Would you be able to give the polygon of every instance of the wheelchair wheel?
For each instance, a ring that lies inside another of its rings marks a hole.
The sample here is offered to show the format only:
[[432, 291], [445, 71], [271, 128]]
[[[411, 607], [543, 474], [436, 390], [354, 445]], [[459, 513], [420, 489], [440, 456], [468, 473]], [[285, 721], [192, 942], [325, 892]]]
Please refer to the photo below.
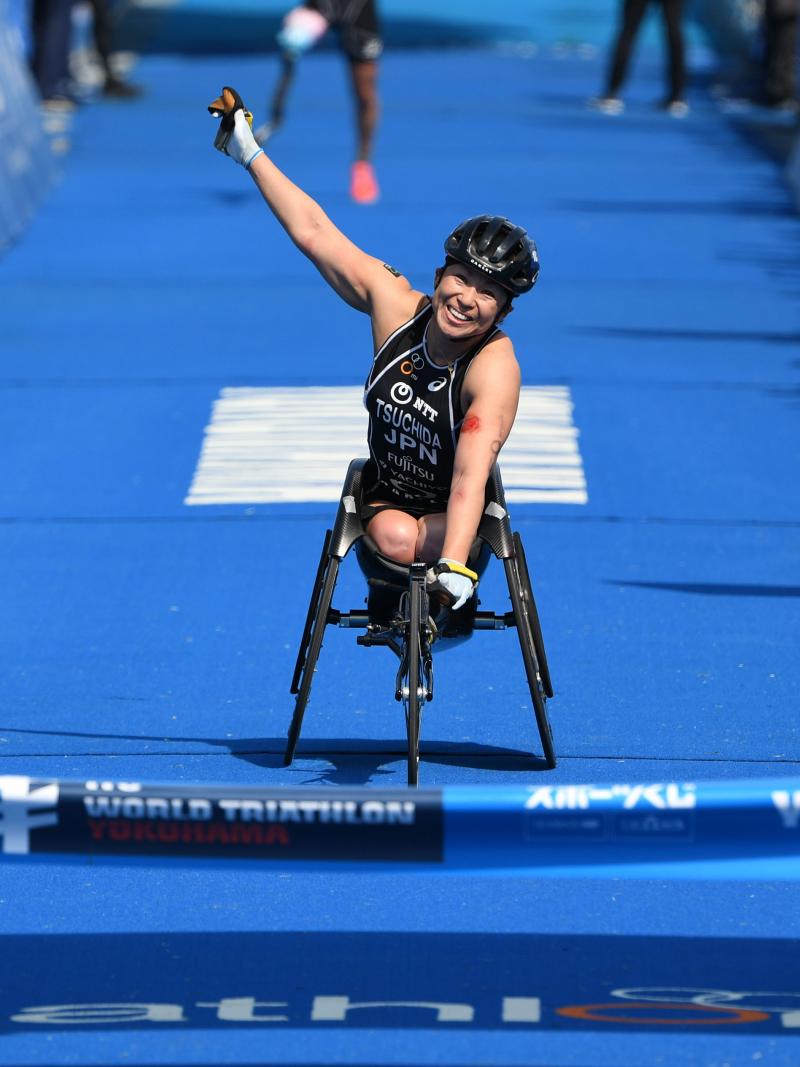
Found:
[[524, 549], [520, 535], [515, 532], [513, 538], [522, 598], [527, 607], [530, 626], [530, 630], [545, 696], [549, 698], [553, 697], [554, 693], [545, 651], [541, 627], [530, 580]]
[[301, 730], [304, 713], [308, 700], [328, 618], [340, 563], [340, 559], [326, 555], [330, 537], [329, 530], [318, 571], [294, 676], [291, 690], [297, 697], [284, 757], [284, 765], [288, 766], [292, 761]]
[[290, 688], [290, 694], [297, 694], [301, 675], [304, 665], [317, 605], [324, 578], [332, 534], [330, 528], [326, 533], [313, 587], [292, 680]]
[[522, 594], [522, 584], [517, 560], [513, 557], [503, 560], [517, 633], [545, 761], [550, 770], [556, 766], [556, 758], [551, 730], [546, 709], [546, 695], [533, 639], [533, 629], [528, 604]]
[[430, 673], [429, 653], [426, 629], [428, 612], [424, 565], [416, 565], [412, 568], [408, 596], [408, 604], [404, 631], [403, 654], [398, 679], [398, 698], [402, 700], [406, 720], [408, 751], [408, 786], [418, 785], [419, 761], [419, 744], [421, 713], [428, 691], [428, 680]]

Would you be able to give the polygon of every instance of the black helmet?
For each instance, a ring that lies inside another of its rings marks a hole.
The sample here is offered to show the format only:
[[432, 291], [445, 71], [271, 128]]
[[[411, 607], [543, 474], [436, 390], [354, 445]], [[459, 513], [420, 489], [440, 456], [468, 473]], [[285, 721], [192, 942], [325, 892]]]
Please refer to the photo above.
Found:
[[448, 257], [465, 265], [484, 271], [493, 281], [506, 289], [514, 296], [527, 292], [535, 285], [539, 271], [539, 261], [535, 244], [523, 228], [516, 226], [508, 219], [500, 216], [481, 215], [466, 220], [456, 227], [445, 242], [444, 249]]

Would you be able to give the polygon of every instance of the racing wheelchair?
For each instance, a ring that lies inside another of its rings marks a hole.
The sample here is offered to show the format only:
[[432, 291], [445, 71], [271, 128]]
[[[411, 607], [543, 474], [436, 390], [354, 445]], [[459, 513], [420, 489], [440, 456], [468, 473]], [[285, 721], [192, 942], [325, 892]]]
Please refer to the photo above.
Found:
[[[477, 594], [455, 612], [426, 591], [426, 563], [400, 564], [380, 554], [361, 523], [362, 477], [366, 459], [354, 459], [349, 465], [333, 529], [326, 532], [290, 690], [296, 698], [283, 765], [292, 763], [327, 625], [364, 630], [357, 638], [358, 645], [387, 647], [399, 658], [394, 697], [404, 705], [408, 748], [408, 785], [418, 785], [421, 714], [425, 704], [433, 699], [433, 651], [467, 640], [474, 631], [516, 628], [545, 762], [549, 769], [557, 764], [545, 701], [554, 695], [521, 537], [511, 530], [500, 472], [496, 464], [487, 483], [485, 508], [467, 566], [482, 575], [492, 555], [503, 562], [512, 610], [500, 614], [480, 610]], [[366, 607], [343, 612], [333, 608], [332, 602], [340, 564], [352, 547], [369, 588]]]

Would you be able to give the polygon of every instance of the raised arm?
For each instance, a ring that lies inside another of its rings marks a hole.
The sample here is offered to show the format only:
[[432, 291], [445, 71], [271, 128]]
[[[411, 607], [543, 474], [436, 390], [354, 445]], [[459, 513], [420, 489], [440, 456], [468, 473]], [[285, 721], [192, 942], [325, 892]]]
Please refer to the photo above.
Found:
[[382, 275], [386, 273], [380, 260], [367, 254], [336, 227], [317, 202], [289, 179], [263, 152], [254, 161], [249, 169], [251, 176], [265, 201], [298, 249], [311, 260], [325, 279], [342, 299], [357, 310], [371, 315], [373, 308], [373, 296], [376, 288], [381, 289]]
[[226, 87], [219, 98], [209, 108], [212, 114], [223, 119], [214, 145], [247, 169], [269, 208], [299, 250], [310, 259], [337, 294], [355, 309], [374, 316], [378, 307], [392, 321], [413, 306], [415, 295], [408, 281], [396, 272], [387, 269], [382, 261], [364, 252], [336, 227], [317, 202], [294, 183], [271, 161], [253, 137], [249, 115], [236, 91]]

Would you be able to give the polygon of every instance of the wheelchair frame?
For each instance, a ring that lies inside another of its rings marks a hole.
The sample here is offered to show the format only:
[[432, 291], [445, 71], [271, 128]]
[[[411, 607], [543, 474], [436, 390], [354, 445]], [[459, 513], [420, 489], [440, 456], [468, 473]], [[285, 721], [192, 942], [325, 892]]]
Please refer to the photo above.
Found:
[[390, 647], [399, 660], [394, 697], [404, 705], [408, 747], [408, 784], [414, 786], [418, 783], [420, 722], [423, 706], [433, 698], [433, 645], [436, 640], [468, 636], [476, 629], [492, 630], [516, 628], [545, 762], [552, 769], [557, 763], [546, 706], [553, 690], [522, 541], [518, 533], [512, 532], [499, 469], [495, 464], [487, 484], [486, 503], [475, 545], [503, 562], [512, 610], [501, 614], [476, 610], [477, 599], [457, 613], [442, 608], [433, 619], [426, 584], [426, 564], [415, 563], [407, 567], [386, 561], [391, 567], [386, 579], [368, 578], [368, 585], [387, 587], [398, 594], [398, 609], [388, 621], [371, 617], [368, 609], [339, 612], [332, 604], [340, 564], [353, 545], [363, 538], [362, 545], [370, 543], [361, 520], [361, 479], [366, 459], [355, 459], [349, 465], [333, 530], [326, 532], [290, 689], [296, 700], [284, 757], [286, 767], [292, 763], [327, 625], [366, 630], [357, 639], [358, 645]]

